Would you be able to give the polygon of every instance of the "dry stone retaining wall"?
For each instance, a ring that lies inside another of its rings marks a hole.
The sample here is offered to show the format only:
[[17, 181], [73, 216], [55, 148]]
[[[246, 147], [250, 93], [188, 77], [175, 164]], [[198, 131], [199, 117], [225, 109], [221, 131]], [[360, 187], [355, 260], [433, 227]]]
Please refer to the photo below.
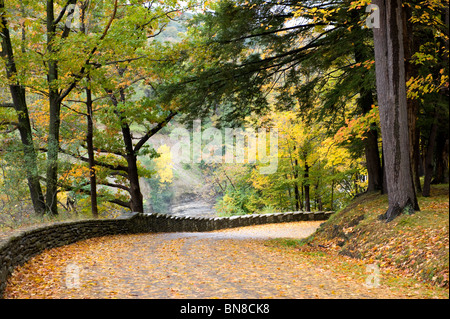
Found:
[[289, 213], [258, 214], [227, 217], [206, 218], [196, 217], [181, 217], [162, 214], [142, 214], [136, 213], [128, 214], [116, 219], [108, 219], [86, 220], [67, 222], [59, 222], [43, 226], [38, 226], [17, 231], [9, 237], [0, 240], [0, 298], [2, 297], [9, 276], [17, 266], [22, 265], [32, 257], [45, 250], [73, 243], [85, 239], [110, 235], [156, 232], [199, 232], [262, 224], [314, 220], [326, 220], [334, 212], [287, 212]]
[[273, 223], [318, 220], [326, 220], [334, 212], [288, 212], [286, 213], [260, 214], [244, 215], [228, 217], [217, 217], [213, 218], [199, 217], [182, 217], [163, 214], [137, 214], [131, 218], [130, 228], [130, 232], [197, 232], [210, 231], [222, 229], [255, 225]]

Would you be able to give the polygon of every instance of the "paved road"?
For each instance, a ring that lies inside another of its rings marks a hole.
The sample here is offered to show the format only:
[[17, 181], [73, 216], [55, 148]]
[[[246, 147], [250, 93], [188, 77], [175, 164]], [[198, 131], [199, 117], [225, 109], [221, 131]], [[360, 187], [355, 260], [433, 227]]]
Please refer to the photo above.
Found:
[[[313, 232], [321, 222], [299, 222], [295, 223], [263, 225], [204, 233], [169, 233], [115, 236], [92, 239], [48, 251], [38, 256], [14, 273], [6, 293], [6, 297], [35, 298], [383, 298], [398, 297], [386, 288], [370, 289], [364, 286], [364, 281], [352, 279], [335, 272], [331, 266], [321, 263], [321, 259], [292, 249], [281, 249], [268, 245], [264, 239], [276, 237], [304, 237]], [[72, 270], [66, 272], [68, 264]]]

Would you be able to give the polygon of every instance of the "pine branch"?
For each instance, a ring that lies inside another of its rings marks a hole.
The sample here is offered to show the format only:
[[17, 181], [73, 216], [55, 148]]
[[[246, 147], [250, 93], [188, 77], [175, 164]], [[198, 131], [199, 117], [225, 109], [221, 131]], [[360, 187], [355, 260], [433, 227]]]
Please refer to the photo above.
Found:
[[244, 40], [256, 37], [265, 36], [278, 33], [280, 32], [298, 29], [305, 29], [312, 28], [316, 26], [319, 26], [328, 25], [330, 24], [322, 23], [312, 23], [314, 24], [310, 24], [298, 25], [290, 27], [278, 29], [270, 31], [263, 32], [255, 34], [252, 34], [234, 39], [229, 40], [217, 41], [218, 43], [222, 44], [226, 44], [230, 43]]

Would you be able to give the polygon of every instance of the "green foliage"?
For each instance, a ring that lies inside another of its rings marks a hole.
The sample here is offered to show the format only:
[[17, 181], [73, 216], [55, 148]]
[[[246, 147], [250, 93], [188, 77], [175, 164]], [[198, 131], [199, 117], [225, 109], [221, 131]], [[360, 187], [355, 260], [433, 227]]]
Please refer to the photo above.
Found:
[[250, 183], [247, 185], [240, 185], [240, 187], [236, 189], [234, 188], [228, 188], [225, 194], [217, 203], [215, 207], [219, 214], [228, 215], [241, 215], [255, 213], [273, 212], [273, 208], [264, 206], [264, 199], [260, 197], [256, 189], [252, 188]]
[[146, 178], [145, 181], [150, 187], [149, 197], [148, 201], [144, 203], [146, 211], [166, 214], [170, 211], [170, 207], [174, 196], [174, 192], [170, 186], [170, 183], [166, 183], [162, 184], [156, 176], [152, 178]]
[[[364, 26], [366, 1], [339, 1], [331, 3], [293, 1], [282, 4], [258, 0], [223, 0], [210, 3], [166, 1], [148, 3], [144, 7], [141, 1], [106, 1], [90, 1], [86, 14], [88, 23], [83, 30], [75, 28], [63, 37], [65, 15], [59, 22], [49, 51], [45, 26], [46, 4], [40, 1], [8, 1], [4, 15], [9, 20], [18, 72], [6, 80], [5, 68], [0, 69], [0, 90], [5, 91], [13, 79], [27, 88], [36, 149], [46, 150], [49, 135], [48, 90], [55, 87], [60, 93], [71, 87], [61, 110], [60, 145], [66, 155], [59, 157], [59, 183], [85, 200], [89, 187], [89, 171], [86, 159], [86, 88], [93, 93], [94, 143], [100, 202], [117, 199], [128, 202], [130, 182], [126, 176], [128, 152], [124, 132], [130, 128], [133, 146], [174, 111], [181, 113], [180, 120], [185, 122], [202, 117], [210, 119], [207, 125], [226, 126], [246, 125], [275, 127], [284, 132], [280, 140], [280, 158], [277, 172], [269, 176], [257, 174], [261, 163], [240, 165], [235, 174], [225, 166], [211, 169], [221, 186], [215, 185], [223, 197], [218, 203], [219, 210], [231, 214], [245, 214], [260, 211], [276, 211], [293, 210], [304, 201], [302, 193], [309, 186], [313, 206], [334, 209], [342, 207], [348, 199], [366, 188], [364, 155], [368, 132], [378, 132], [372, 32]], [[426, 148], [435, 108], [442, 118], [448, 114], [448, 82], [448, 36], [443, 18], [445, 0], [425, 3], [406, 2], [413, 28], [411, 36], [415, 43], [410, 62], [415, 72], [407, 82], [409, 98], [419, 101], [417, 126], [421, 133], [421, 142]], [[2, 135], [2, 158], [6, 173], [18, 179], [22, 190], [25, 173], [19, 152], [8, 148], [18, 136], [14, 131], [17, 114], [9, 108], [0, 108], [0, 130], [8, 132]], [[169, 163], [169, 158], [160, 158], [157, 150], [145, 145], [135, 150], [139, 176], [163, 181], [161, 191], [156, 192], [152, 205], [160, 207], [171, 198], [167, 187], [171, 179], [169, 170], [155, 169], [152, 162]], [[58, 61], [58, 79], [50, 83], [46, 80], [50, 61]], [[42, 177], [46, 151], [38, 155], [38, 169]], [[439, 137], [448, 135], [448, 122], [439, 123]], [[55, 1], [55, 13], [59, 13], [67, 2]], [[206, 172], [211, 166], [203, 162], [198, 166]], [[193, 6], [200, 8], [193, 13], [182, 13]], [[9, 96], [1, 94], [0, 103], [10, 101]], [[9, 190], [9, 181], [3, 180], [4, 190]]]
[[[364, 167], [350, 151], [347, 147], [341, 145], [337, 136], [328, 136], [322, 123], [308, 124], [297, 117], [295, 111], [277, 112], [275, 111], [262, 118], [247, 119], [259, 127], [267, 126], [278, 129], [277, 165], [276, 170], [270, 174], [261, 174], [260, 169], [267, 165], [257, 161], [253, 164], [243, 163], [229, 164], [199, 165], [205, 171], [209, 170], [210, 182], [214, 187], [219, 197], [216, 208], [219, 213], [230, 215], [266, 212], [305, 210], [310, 206], [310, 210], [336, 210], [345, 205], [349, 199], [367, 187], [367, 181], [364, 177], [367, 173]], [[243, 152], [248, 153], [246, 144]], [[350, 126], [356, 131], [356, 124]]]

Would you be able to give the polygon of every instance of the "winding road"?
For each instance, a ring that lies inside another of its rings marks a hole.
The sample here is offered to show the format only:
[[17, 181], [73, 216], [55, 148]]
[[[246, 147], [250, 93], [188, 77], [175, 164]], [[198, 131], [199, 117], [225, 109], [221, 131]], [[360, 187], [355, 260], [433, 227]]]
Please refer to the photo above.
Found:
[[306, 237], [319, 226], [320, 222], [297, 222], [254, 226], [201, 233], [162, 233], [114, 236], [91, 239], [47, 251], [35, 257], [13, 273], [5, 294], [5, 298], [395, 298], [399, 296], [385, 287], [369, 288], [364, 285], [364, 280], [347, 277], [335, 271], [327, 259], [272, 245], [266, 239], [278, 237]]

